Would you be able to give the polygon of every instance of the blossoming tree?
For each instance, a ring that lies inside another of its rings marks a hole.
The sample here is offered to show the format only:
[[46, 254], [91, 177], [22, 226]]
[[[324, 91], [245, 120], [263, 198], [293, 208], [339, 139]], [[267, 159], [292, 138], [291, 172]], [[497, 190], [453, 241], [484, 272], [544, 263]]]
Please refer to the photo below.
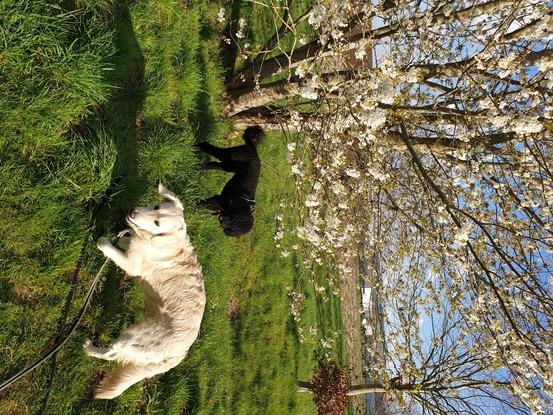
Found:
[[[385, 353], [380, 354], [387, 359], [387, 364], [370, 368], [372, 378], [380, 380], [359, 384], [349, 384], [347, 373], [334, 362], [320, 358], [313, 377], [308, 382], [300, 382], [299, 388], [300, 392], [312, 392], [320, 414], [342, 413], [350, 397], [367, 394], [385, 395], [390, 412], [384, 411], [380, 413], [429, 413], [442, 415], [512, 413], [529, 414], [533, 411], [538, 413], [547, 406], [538, 403], [531, 409], [522, 398], [529, 391], [540, 394], [540, 388], [536, 385], [517, 390], [517, 382], [507, 369], [492, 364], [496, 347], [482, 348], [480, 341], [483, 334], [466, 320], [468, 316], [464, 311], [456, 308], [454, 304], [458, 298], [443, 296], [437, 305], [432, 298], [440, 281], [427, 281], [425, 286], [416, 278], [405, 280], [402, 274], [391, 275], [384, 291], [393, 292], [393, 297], [386, 299], [386, 312], [383, 318], [386, 329]], [[326, 412], [329, 407], [334, 408], [332, 412]]]
[[[553, 17], [551, 4], [543, 0], [402, 1], [373, 2], [317, 0], [308, 11], [292, 16], [286, 3], [279, 16], [277, 34], [228, 81], [227, 113], [240, 123], [253, 121], [297, 132], [289, 146], [292, 171], [304, 195], [301, 226], [296, 230], [316, 263], [337, 263], [342, 275], [348, 273], [352, 257], [379, 255], [381, 278], [368, 277], [384, 302], [381, 367], [373, 368], [384, 390], [406, 391], [408, 384], [424, 413], [482, 413], [482, 402], [494, 401], [521, 413], [547, 413], [553, 394], [553, 273], [553, 171], [551, 166], [553, 137]], [[310, 24], [313, 36], [303, 42], [293, 36], [301, 25]], [[434, 395], [420, 394], [433, 388]]]

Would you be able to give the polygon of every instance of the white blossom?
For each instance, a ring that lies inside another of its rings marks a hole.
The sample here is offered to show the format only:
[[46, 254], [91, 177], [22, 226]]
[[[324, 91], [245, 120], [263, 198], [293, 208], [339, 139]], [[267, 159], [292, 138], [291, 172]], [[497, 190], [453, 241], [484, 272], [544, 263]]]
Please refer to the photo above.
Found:
[[245, 37], [245, 33], [244, 32], [246, 25], [246, 21], [243, 17], [239, 18], [238, 27], [238, 32], [236, 33], [236, 37], [239, 39], [241, 39]]
[[223, 7], [221, 7], [218, 13], [217, 18], [218, 22], [223, 23], [226, 19], [225, 12], [225, 8]]
[[316, 27], [322, 23], [326, 18], [327, 14], [327, 10], [324, 5], [319, 3], [314, 6], [313, 7], [309, 15], [308, 19], [308, 23], [311, 25]]

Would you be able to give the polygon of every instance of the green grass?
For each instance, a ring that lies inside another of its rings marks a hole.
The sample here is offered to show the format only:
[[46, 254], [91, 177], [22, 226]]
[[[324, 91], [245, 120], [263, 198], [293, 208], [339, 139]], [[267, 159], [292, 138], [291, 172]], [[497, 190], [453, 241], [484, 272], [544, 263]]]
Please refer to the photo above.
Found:
[[[161, 179], [182, 198], [189, 231], [204, 270], [208, 302], [200, 336], [183, 363], [167, 374], [132, 387], [119, 398], [109, 402], [91, 400], [94, 385], [114, 365], [84, 356], [81, 346], [86, 336], [106, 345], [128, 325], [139, 319], [143, 308], [143, 295], [135, 283], [111, 264], [82, 325], [58, 355], [54, 371], [50, 361], [0, 394], [0, 414], [221, 414], [316, 413], [310, 396], [296, 393], [297, 379], [309, 379], [320, 337], [332, 337], [340, 328], [339, 304], [332, 295], [327, 302], [311, 288], [299, 251], [284, 259], [274, 245], [275, 215], [279, 210], [290, 223], [296, 220], [291, 212], [281, 211], [279, 203], [293, 196], [294, 188], [285, 160], [285, 137], [272, 133], [260, 147], [263, 168], [254, 230], [242, 239], [226, 239], [214, 217], [196, 207], [198, 199], [218, 192], [228, 178], [218, 172], [203, 172], [200, 167], [205, 160], [193, 151], [192, 142], [205, 139], [224, 146], [238, 143], [239, 139], [227, 140], [232, 126], [221, 114], [224, 71], [219, 58], [218, 2], [137, 1], [128, 6], [122, 2], [100, 1], [63, 2], [65, 8], [41, 5], [37, 2], [13, 1], [0, 4], [0, 80], [0, 127], [2, 131], [0, 161], [0, 317], [0, 375], [3, 380], [41, 355], [58, 329], [71, 283], [73, 268], [81, 253], [85, 253], [73, 303], [64, 325], [75, 316], [91, 280], [103, 260], [93, 242], [99, 235], [113, 235], [124, 227], [123, 219], [128, 209], [157, 200], [155, 185]], [[306, 293], [301, 322], [294, 322], [290, 312], [287, 286]], [[300, 343], [300, 332], [307, 333], [316, 325], [317, 330]], [[343, 354], [339, 338], [332, 353]], [[324, 280], [324, 269], [317, 278]]]
[[0, 3], [0, 22], [2, 42], [0, 60], [0, 96], [0, 129], [2, 133], [0, 144], [3, 153], [10, 151], [22, 154], [29, 160], [46, 157], [64, 146], [63, 134], [74, 124], [88, 114], [94, 106], [107, 101], [110, 93], [109, 85], [104, 79], [110, 68], [107, 59], [114, 51], [111, 31], [106, 29], [104, 22], [96, 16], [78, 12], [71, 13], [62, 11], [57, 7], [34, 1], [24, 0], [20, 1], [4, 1]]

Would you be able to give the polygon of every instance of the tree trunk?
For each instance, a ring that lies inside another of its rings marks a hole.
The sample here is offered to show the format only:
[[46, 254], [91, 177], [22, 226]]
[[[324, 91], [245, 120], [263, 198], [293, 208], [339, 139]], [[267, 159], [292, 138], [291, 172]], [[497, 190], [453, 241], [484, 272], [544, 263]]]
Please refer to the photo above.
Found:
[[259, 89], [246, 92], [237, 91], [229, 94], [227, 104], [225, 107], [225, 111], [228, 116], [234, 116], [247, 110], [253, 109], [265, 106], [276, 100], [299, 95], [300, 89], [297, 83], [292, 81], [277, 81], [272, 83], [260, 86]]
[[268, 107], [261, 107], [252, 109], [239, 113], [232, 117], [235, 129], [241, 130], [249, 126], [257, 124], [267, 130], [294, 132], [298, 130], [289, 124], [290, 116], [286, 113], [281, 113], [276, 109]]
[[[389, 391], [389, 389], [386, 389], [382, 384], [378, 383], [374, 383], [370, 384], [366, 384], [354, 385], [349, 388], [347, 395], [352, 396], [361, 395], [371, 393], [384, 393]], [[298, 391], [306, 393], [313, 393], [313, 386], [309, 382], [301, 381], [298, 384]]]
[[374, 383], [372, 384], [367, 384], [355, 385], [351, 386], [347, 394], [349, 396], [353, 396], [362, 395], [370, 393], [385, 393], [389, 390], [379, 383]]
[[303, 381], [299, 381], [298, 384], [298, 391], [301, 392], [313, 393], [312, 386], [310, 382]]

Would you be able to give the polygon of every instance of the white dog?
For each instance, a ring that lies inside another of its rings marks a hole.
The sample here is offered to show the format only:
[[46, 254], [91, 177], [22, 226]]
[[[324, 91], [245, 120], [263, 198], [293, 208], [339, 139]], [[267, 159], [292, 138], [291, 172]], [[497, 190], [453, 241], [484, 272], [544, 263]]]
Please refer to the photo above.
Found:
[[107, 360], [115, 360], [123, 364], [104, 379], [96, 392], [95, 398], [110, 399], [119, 395], [133, 384], [145, 378], [166, 372], [181, 362], [198, 335], [206, 301], [203, 279], [200, 267], [186, 231], [182, 204], [175, 195], [160, 184], [158, 193], [167, 200], [160, 204], [149, 208], [134, 208], [126, 219], [130, 229], [130, 236], [120, 238], [118, 245], [123, 251], [113, 246], [108, 239], [103, 237], [98, 240], [98, 248], [129, 275], [139, 277], [148, 298], [148, 306], [143, 320], [124, 331], [109, 348], [94, 347], [89, 339], [85, 342], [84, 347], [88, 355]]

